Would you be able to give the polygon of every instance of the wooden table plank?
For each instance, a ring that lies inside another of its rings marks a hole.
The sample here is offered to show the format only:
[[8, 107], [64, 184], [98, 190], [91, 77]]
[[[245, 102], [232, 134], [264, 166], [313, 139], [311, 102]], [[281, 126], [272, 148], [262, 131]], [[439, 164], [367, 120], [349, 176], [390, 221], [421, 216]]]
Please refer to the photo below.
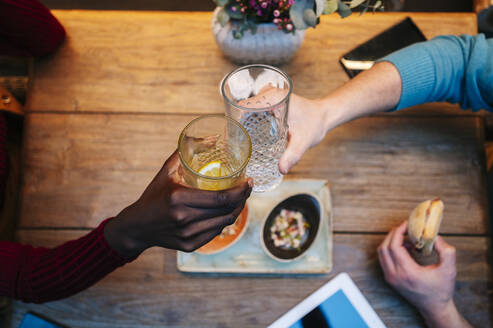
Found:
[[[335, 226], [336, 233], [334, 243], [334, 271], [331, 275], [310, 277], [260, 277], [185, 275], [176, 271], [176, 256], [172, 250], [151, 249], [136, 261], [116, 271], [92, 288], [66, 300], [41, 305], [15, 304], [12, 327], [16, 327], [27, 310], [40, 312], [72, 327], [237, 327], [265, 326], [316, 289], [338, 272], [348, 271], [389, 327], [416, 327], [422, 323], [414, 311], [384, 283], [374, 252], [384, 235], [371, 232], [385, 232], [405, 219], [417, 202], [435, 196], [441, 196], [447, 205], [442, 233], [469, 235], [446, 237], [458, 250], [458, 270], [457, 299], [460, 309], [475, 326], [490, 326], [491, 275], [487, 257], [489, 241], [486, 221], [487, 209], [484, 170], [483, 120], [466, 112], [464, 117], [406, 117], [411, 115], [462, 114], [454, 107], [434, 104], [421, 109], [362, 119], [337, 128], [315, 150], [309, 151], [290, 176], [325, 178], [332, 183]], [[111, 216], [136, 199], [174, 148], [181, 128], [197, 114], [224, 111], [217, 87], [222, 76], [235, 67], [222, 57], [210, 33], [210, 13], [54, 11], [68, 31], [68, 40], [55, 55], [37, 61], [28, 106], [31, 112], [26, 119], [20, 238], [22, 242], [48, 246], [81, 236], [86, 230], [64, 230], [68, 227], [94, 227], [104, 218]], [[309, 30], [302, 48], [292, 63], [283, 67], [293, 79], [296, 93], [319, 98], [348, 80], [337, 61], [340, 55], [407, 16], [411, 16], [428, 38], [441, 34], [476, 33], [475, 14], [430, 14], [384, 13], [340, 20], [336, 15], [324, 16], [316, 30]]]
[[488, 205], [486, 183], [484, 148], [481, 134], [482, 122], [480, 118], [465, 117], [447, 118], [380, 117], [357, 120], [336, 129], [329, 133], [323, 142], [305, 154], [300, 164], [293, 169], [291, 175], [297, 177], [328, 178], [332, 188], [335, 222], [334, 226], [336, 231], [386, 231], [408, 217], [410, 212], [418, 202], [435, 197], [440, 197], [445, 203], [444, 219], [441, 231], [445, 233], [488, 234]]
[[[36, 62], [28, 108], [32, 111], [132, 112], [201, 113], [223, 111], [223, 104], [218, 92], [218, 85], [222, 77], [235, 67], [222, 56], [215, 43], [210, 28], [211, 13], [96, 11], [72, 11], [56, 10], [55, 14], [66, 28], [68, 34], [66, 42], [56, 54]], [[470, 13], [438, 14], [428, 13], [378, 13], [360, 16], [356, 15], [343, 20], [336, 15], [323, 16], [321, 25], [307, 31], [306, 39], [294, 60], [283, 68], [293, 79], [295, 92], [308, 97], [321, 97], [348, 80], [337, 59], [344, 53], [408, 16], [412, 17], [428, 38], [443, 34], [475, 34], [477, 30], [475, 14]]]
[[[176, 257], [173, 251], [154, 248], [145, 252], [138, 260], [116, 271], [91, 288], [63, 301], [52, 302], [42, 305], [35, 305], [16, 302], [14, 306], [14, 317], [11, 327], [17, 327], [23, 315], [29, 310], [43, 314], [71, 327], [196, 327], [264, 327], [318, 288], [339, 272], [348, 272], [388, 327], [417, 327], [423, 324], [413, 309], [405, 302], [385, 283], [376, 258], [376, 248], [385, 235], [362, 234], [335, 234], [334, 247], [334, 270], [330, 275], [297, 277], [281, 276], [270, 278], [251, 276], [229, 276], [185, 275], [176, 270]], [[455, 299], [460, 310], [475, 327], [489, 327], [491, 322], [488, 303], [491, 290], [490, 270], [486, 253], [490, 239], [478, 237], [446, 237], [446, 241], [457, 246], [457, 283]], [[19, 235], [22, 242], [53, 247], [65, 240], [79, 237], [85, 231], [20, 230]]]
[[[428, 117], [424, 118], [387, 116], [361, 119], [334, 129], [319, 146], [308, 152], [290, 176], [328, 179], [331, 183], [335, 216], [335, 231], [360, 231], [385, 232], [406, 218], [416, 203], [439, 195], [447, 205], [441, 232], [464, 234], [487, 234], [487, 206], [484, 170], [484, 150], [482, 145], [481, 120], [476, 117]], [[24, 171], [20, 225], [24, 227], [94, 227], [104, 218], [116, 215], [119, 211], [137, 199], [170, 153], [175, 149], [179, 131], [195, 116], [183, 115], [29, 114], [26, 119]]]

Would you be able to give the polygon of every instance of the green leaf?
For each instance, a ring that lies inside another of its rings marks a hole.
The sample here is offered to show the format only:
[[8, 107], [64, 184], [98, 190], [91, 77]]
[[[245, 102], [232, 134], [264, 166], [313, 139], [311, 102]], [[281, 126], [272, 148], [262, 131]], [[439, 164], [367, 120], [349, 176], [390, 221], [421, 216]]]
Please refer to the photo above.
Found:
[[292, 6], [290, 8], [290, 13], [289, 11], [291, 21], [292, 21], [296, 29], [301, 30], [308, 28], [308, 26], [305, 22], [303, 16], [303, 14], [307, 4], [307, 0], [296, 0]]
[[242, 21], [244, 22], [241, 22], [237, 25], [239, 25], [239, 29], [243, 34], [247, 29], [248, 31], [249, 27], [246, 21]]
[[363, 3], [367, 1], [368, 0], [351, 0], [348, 6], [350, 7], [348, 8], [353, 8], [357, 7]]
[[232, 33], [234, 38], [237, 39], [241, 39], [243, 36], [243, 32], [240, 30], [233, 30]]
[[331, 14], [337, 10], [338, 8], [338, 0], [326, 0], [325, 3], [323, 14]]
[[[231, 5], [229, 5], [225, 7], [226, 13], [231, 17], [229, 18], [238, 19], [242, 19], [244, 15], [241, 11], [240, 12], [239, 6]], [[236, 11], [234, 11], [233, 12], [232, 7], [236, 7]]]
[[352, 13], [351, 9], [343, 2], [340, 0], [338, 0], [338, 10], [337, 10], [339, 15], [343, 18], [350, 16]]
[[315, 11], [316, 6], [315, 4], [315, 0], [307, 0], [306, 3], [304, 10], [305, 9], [311, 9]]
[[317, 18], [315, 13], [314, 10], [310, 9], [305, 9], [303, 13], [303, 19], [306, 24], [312, 27], [315, 27], [317, 23]]
[[248, 20], [247, 24], [252, 34], [256, 34], [257, 30], [257, 25], [254, 21], [250, 20]]
[[228, 3], [229, 0], [213, 0], [217, 6], [223, 7], [224, 6]]
[[217, 14], [217, 19], [220, 24], [220, 25], [224, 27], [229, 21], [230, 20], [230, 16], [229, 16], [224, 8], [221, 8]]
[[373, 9], [373, 13], [375, 13], [378, 8], [382, 6], [382, 1], [379, 0], [374, 4]]
[[325, 4], [326, 0], [315, 0], [315, 12], [317, 17], [318, 17], [323, 13], [325, 6]]

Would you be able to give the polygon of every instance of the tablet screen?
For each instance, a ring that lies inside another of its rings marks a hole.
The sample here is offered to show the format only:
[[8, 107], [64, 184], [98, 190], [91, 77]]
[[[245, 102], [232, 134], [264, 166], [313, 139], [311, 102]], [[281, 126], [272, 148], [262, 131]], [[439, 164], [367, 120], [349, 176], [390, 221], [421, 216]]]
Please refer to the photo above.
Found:
[[366, 328], [368, 327], [342, 290], [338, 290], [337, 292], [328, 298], [322, 303], [306, 314], [299, 320], [290, 326], [290, 328], [304, 328], [308, 327], [315, 328], [345, 328], [349, 327], [356, 328]]
[[271, 328], [345, 328], [349, 327], [354, 328], [386, 328], [383, 323], [354, 283], [347, 273], [341, 273], [316, 291], [290, 310], [268, 327]]

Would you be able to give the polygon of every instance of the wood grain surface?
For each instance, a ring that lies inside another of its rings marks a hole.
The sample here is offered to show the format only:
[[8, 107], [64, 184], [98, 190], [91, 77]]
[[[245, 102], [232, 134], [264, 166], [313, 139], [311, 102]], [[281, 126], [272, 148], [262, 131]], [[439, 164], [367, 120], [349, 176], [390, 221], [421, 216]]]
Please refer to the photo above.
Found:
[[[373, 117], [358, 120], [340, 127], [331, 132], [320, 145], [307, 153], [287, 177], [315, 178], [328, 179], [331, 184], [335, 216], [335, 231], [360, 231], [385, 232], [406, 218], [417, 203], [429, 198], [441, 197], [447, 206], [441, 232], [445, 233], [486, 234], [487, 199], [484, 172], [484, 150], [482, 145], [481, 120], [475, 117]], [[186, 115], [30, 114], [26, 120], [25, 164], [20, 225], [24, 227], [95, 227], [102, 219], [112, 216], [137, 199], [169, 155], [174, 151], [180, 131], [195, 115]]]
[[[16, 327], [28, 309], [72, 327], [264, 327], [341, 271], [348, 271], [388, 327], [415, 327], [423, 325], [416, 312], [385, 283], [376, 259], [376, 248], [388, 230], [404, 220], [418, 202], [438, 195], [445, 201], [446, 209], [441, 232], [447, 234], [446, 240], [455, 245], [458, 253], [456, 300], [461, 311], [477, 328], [491, 326], [491, 274], [488, 262], [490, 240], [487, 222], [488, 209], [485, 176], [483, 118], [450, 105], [434, 104], [415, 109], [357, 120], [333, 130], [321, 144], [307, 153], [287, 178], [321, 178], [330, 180], [333, 200], [335, 240], [333, 274], [322, 276], [232, 276], [186, 275], [176, 271], [176, 252], [157, 248], [146, 251], [138, 260], [116, 271], [88, 290], [65, 300], [38, 305], [15, 302], [11, 327]], [[176, 146], [179, 133], [186, 123], [201, 113], [223, 112], [223, 104], [217, 88], [220, 78], [235, 67], [221, 56], [210, 31], [211, 13], [157, 12], [69, 11], [59, 10], [54, 12], [68, 31], [68, 39], [57, 53], [36, 62], [25, 122], [19, 241], [37, 245], [52, 246], [81, 235], [135, 201]], [[337, 60], [342, 54], [408, 16], [412, 17], [428, 38], [442, 34], [476, 34], [476, 16], [471, 14], [384, 13], [340, 20], [336, 15], [322, 17], [322, 23], [309, 32], [295, 60], [282, 68], [293, 78], [295, 92], [308, 97], [321, 97], [348, 80]]]
[[[93, 287], [64, 301], [51, 302], [43, 305], [35, 305], [16, 302], [12, 327], [17, 327], [24, 313], [29, 310], [43, 314], [73, 328], [87, 327], [259, 327], [266, 326], [318, 288], [339, 272], [348, 272], [357, 285], [388, 327], [418, 327], [423, 325], [414, 310], [387, 285], [380, 270], [376, 254], [376, 248], [385, 235], [336, 234], [334, 242], [334, 268], [331, 275], [294, 277], [286, 276], [260, 277], [246, 276], [185, 275], [176, 270], [176, 252], [155, 248], [148, 250], [136, 261], [118, 269]], [[446, 241], [457, 246], [457, 262], [458, 272], [455, 298], [458, 308], [475, 327], [489, 327], [491, 322], [488, 303], [491, 286], [488, 279], [490, 273], [486, 255], [489, 239], [477, 237], [446, 237]], [[20, 230], [19, 235], [22, 242], [38, 245], [53, 246], [86, 233], [85, 231]]]
[[[216, 45], [210, 29], [211, 13], [96, 11], [75, 10], [71, 11], [57, 10], [53, 12], [67, 30], [67, 40], [58, 52], [51, 57], [42, 59], [36, 63], [28, 109], [34, 111], [121, 112], [186, 113], [206, 113], [223, 111], [223, 104], [218, 91], [218, 85], [222, 77], [234, 68], [222, 55]], [[473, 13], [451, 14], [413, 13], [379, 13], [360, 16], [354, 15], [343, 20], [336, 14], [322, 17], [320, 25], [307, 31], [306, 38], [299, 52], [292, 62], [283, 68], [293, 79], [295, 92], [308, 97], [322, 97], [349, 79], [338, 62], [341, 55], [408, 16], [412, 17], [428, 38], [443, 34], [477, 33], [476, 17]]]

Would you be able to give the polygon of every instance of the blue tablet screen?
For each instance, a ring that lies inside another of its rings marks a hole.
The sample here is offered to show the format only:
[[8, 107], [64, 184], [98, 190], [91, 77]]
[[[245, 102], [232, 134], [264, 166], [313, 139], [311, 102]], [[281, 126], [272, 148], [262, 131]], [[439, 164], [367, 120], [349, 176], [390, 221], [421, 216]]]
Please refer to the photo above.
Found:
[[289, 327], [292, 328], [345, 328], [349, 327], [354, 328], [368, 328], [368, 327], [342, 290], [339, 290], [294, 324]]
[[30, 313], [26, 313], [19, 327], [20, 328], [63, 328], [63, 327], [51, 322], [47, 321], [44, 319], [34, 314]]

